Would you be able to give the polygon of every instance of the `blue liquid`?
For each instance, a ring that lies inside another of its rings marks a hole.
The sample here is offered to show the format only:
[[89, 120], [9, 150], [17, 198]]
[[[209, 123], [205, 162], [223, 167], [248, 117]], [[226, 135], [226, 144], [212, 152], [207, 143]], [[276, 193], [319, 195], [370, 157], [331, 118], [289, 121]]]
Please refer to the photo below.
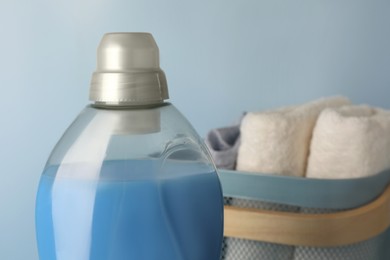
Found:
[[[57, 174], [59, 167], [49, 167], [42, 176], [37, 196], [36, 215], [37, 238], [40, 260], [219, 260], [223, 230], [223, 205], [220, 185], [215, 172], [198, 174], [182, 174], [183, 167], [171, 168], [178, 172], [172, 172], [164, 177], [156, 177], [144, 163], [139, 162], [135, 168], [134, 161], [111, 161], [104, 164], [100, 171], [100, 181], [62, 177]], [[73, 167], [71, 171], [77, 171], [77, 167]], [[119, 179], [126, 175], [128, 179]]]

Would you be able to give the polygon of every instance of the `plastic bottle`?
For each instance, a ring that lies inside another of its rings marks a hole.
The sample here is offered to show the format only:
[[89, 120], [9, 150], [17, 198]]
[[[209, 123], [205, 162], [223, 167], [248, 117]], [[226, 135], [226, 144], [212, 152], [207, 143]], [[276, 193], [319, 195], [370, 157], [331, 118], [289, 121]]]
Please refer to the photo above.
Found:
[[169, 98], [165, 76], [159, 65], [159, 52], [152, 35], [145, 33], [111, 33], [104, 36], [98, 48], [97, 69], [91, 78], [90, 99], [93, 103], [87, 106], [66, 131], [52, 152], [44, 169], [39, 185], [36, 202], [36, 230], [40, 260], [219, 260], [223, 233], [223, 198], [215, 167], [203, 142], [189, 123], [172, 104], [164, 101]]

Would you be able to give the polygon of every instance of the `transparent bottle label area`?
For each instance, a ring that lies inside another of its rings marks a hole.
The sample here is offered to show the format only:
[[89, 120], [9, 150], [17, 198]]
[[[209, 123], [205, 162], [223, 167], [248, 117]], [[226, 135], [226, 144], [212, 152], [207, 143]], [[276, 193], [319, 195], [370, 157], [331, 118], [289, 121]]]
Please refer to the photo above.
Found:
[[[36, 215], [37, 236], [40, 260], [219, 260], [223, 230], [223, 205], [219, 181], [216, 172], [208, 172], [193, 174], [183, 174], [184, 169], [195, 166], [189, 165], [185, 167], [180, 162], [180, 167], [169, 167], [169, 174], [158, 177], [145, 162], [131, 163], [131, 168], [128, 161], [105, 161], [99, 171], [100, 179], [61, 177], [59, 171], [66, 166], [53, 166], [46, 169], [41, 178], [37, 196]], [[72, 165], [73, 176], [82, 175], [85, 168]], [[133, 176], [134, 178], [116, 178], [119, 176]]]

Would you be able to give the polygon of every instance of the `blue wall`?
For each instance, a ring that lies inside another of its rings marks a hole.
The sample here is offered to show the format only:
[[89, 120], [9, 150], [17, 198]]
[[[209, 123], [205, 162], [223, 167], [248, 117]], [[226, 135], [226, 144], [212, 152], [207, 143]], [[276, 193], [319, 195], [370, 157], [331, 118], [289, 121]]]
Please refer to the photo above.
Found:
[[90, 77], [95, 65], [95, 51], [102, 34], [109, 31], [147, 31], [153, 33], [161, 50], [161, 67], [166, 71], [172, 101], [192, 122], [203, 136], [210, 128], [227, 124], [240, 115], [242, 111], [257, 110], [302, 102], [325, 95], [340, 94], [348, 96], [357, 102], [390, 108], [390, 1], [363, 0], [295, 0], [194, 1], [170, 0], [165, 1], [139, 0], [34, 0], [3, 0], [0, 4], [0, 95], [1, 99], [0, 120], [0, 157], [2, 169], [0, 173], [0, 259], [11, 260], [37, 260], [34, 236], [34, 203], [36, 187], [41, 170], [50, 151], [65, 129], [86, 104]]

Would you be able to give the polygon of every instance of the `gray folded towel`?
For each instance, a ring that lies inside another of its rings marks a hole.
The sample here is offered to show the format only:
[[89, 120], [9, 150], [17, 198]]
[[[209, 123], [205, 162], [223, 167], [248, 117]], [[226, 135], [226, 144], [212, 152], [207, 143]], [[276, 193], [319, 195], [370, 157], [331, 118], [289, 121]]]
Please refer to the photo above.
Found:
[[236, 161], [239, 147], [240, 143], [240, 125], [242, 116], [238, 121], [231, 126], [220, 128], [214, 129], [209, 132], [205, 141], [210, 151], [212, 157], [215, 163], [217, 168], [232, 170], [235, 169]]

